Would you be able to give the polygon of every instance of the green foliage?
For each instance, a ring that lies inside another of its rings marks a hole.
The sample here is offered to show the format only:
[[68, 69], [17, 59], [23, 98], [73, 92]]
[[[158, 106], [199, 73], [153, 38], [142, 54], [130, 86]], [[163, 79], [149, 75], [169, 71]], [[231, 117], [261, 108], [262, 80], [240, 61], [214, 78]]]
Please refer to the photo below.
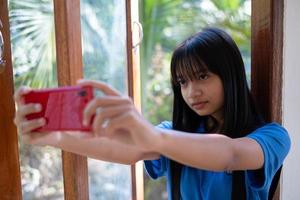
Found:
[[163, 121], [171, 119], [172, 107], [172, 93], [169, 82], [170, 82], [170, 73], [168, 65], [168, 61], [170, 58], [165, 59], [167, 55], [165, 53], [162, 49], [160, 45], [156, 45], [155, 55], [153, 55], [152, 61], [153, 67], [148, 69], [148, 80], [146, 90], [147, 92], [151, 91], [147, 95], [147, 101], [144, 105], [144, 110], [148, 110], [143, 114], [154, 124], [158, 124]]
[[[36, 88], [52, 87], [57, 85], [55, 33], [53, 10], [53, 1], [49, 0], [28, 0], [24, 1], [10, 0], [10, 18], [12, 38], [12, 45], [15, 82], [15, 86], [26, 85]], [[124, 58], [126, 54], [125, 42], [125, 20], [123, 20], [125, 15], [125, 3], [119, 0], [111, 1], [99, 1], [83, 0], [81, 3], [81, 24], [83, 44], [84, 77], [92, 79], [101, 80], [111, 83], [120, 90], [124, 92], [125, 88], [124, 85], [125, 81], [119, 81], [124, 80], [125, 68], [126, 63]], [[120, 19], [124, 22], [120, 25]], [[121, 56], [115, 56], [116, 54]]]
[[54, 42], [55, 44], [53, 13], [53, 6], [51, 1], [46, 1], [30, 0], [26, 1], [10, 0], [10, 22], [11, 26], [13, 59], [16, 86], [23, 85], [30, 85], [31, 87], [38, 88], [50, 86], [55, 86], [57, 83], [56, 78], [55, 61], [56, 59]]
[[144, 195], [145, 199], [154, 200], [165, 200], [169, 199], [166, 197], [168, 197], [166, 189], [166, 178], [164, 177], [159, 178], [159, 179], [154, 181], [149, 179], [150, 178], [146, 175], [144, 176], [145, 182]]
[[[148, 71], [151, 66], [153, 56], [155, 53], [154, 49], [158, 43], [162, 48], [166, 48], [169, 51], [174, 48], [175, 42], [171, 36], [167, 38], [163, 31], [164, 30], [172, 25], [173, 21], [172, 17], [179, 14], [176, 8], [182, 4], [183, 0], [145, 0], [140, 2], [140, 19], [142, 23], [144, 32], [144, 38], [142, 44], [141, 51], [141, 77], [142, 99], [143, 109], [144, 113], [149, 116], [147, 113], [149, 110], [149, 106], [146, 105], [147, 103], [151, 104], [149, 100], [145, 97], [145, 88], [150, 88], [149, 84], [148, 79], [152, 78], [147, 74], [152, 73]], [[156, 122], [158, 120], [151, 120], [152, 122]]]
[[242, 6], [245, 1], [246, 0], [212, 0], [212, 1], [219, 11], [220, 10], [227, 12], [237, 12]]

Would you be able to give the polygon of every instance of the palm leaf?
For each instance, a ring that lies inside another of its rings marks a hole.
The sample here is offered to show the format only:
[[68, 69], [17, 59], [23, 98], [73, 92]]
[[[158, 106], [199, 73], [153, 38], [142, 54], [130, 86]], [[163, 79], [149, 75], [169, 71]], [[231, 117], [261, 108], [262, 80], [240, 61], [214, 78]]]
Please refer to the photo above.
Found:
[[54, 31], [53, 8], [52, 1], [25, 0], [27, 1], [10, 0], [10, 18], [12, 37], [12, 43], [13, 51], [17, 55], [24, 54], [27, 58], [27, 62], [21, 62], [19, 57], [14, 57], [14, 70], [16, 78], [16, 83], [28, 85], [32, 87], [47, 87], [56, 85], [56, 77], [52, 76], [55, 74], [55, 49]]

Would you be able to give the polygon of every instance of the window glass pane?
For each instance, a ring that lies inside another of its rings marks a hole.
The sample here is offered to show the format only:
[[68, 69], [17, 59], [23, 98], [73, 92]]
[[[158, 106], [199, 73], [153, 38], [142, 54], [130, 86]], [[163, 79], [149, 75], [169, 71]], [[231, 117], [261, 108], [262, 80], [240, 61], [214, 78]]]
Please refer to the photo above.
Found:
[[[170, 60], [172, 52], [178, 44], [191, 35], [208, 26], [215, 26], [226, 30], [233, 38], [237, 43], [240, 49], [245, 63], [248, 81], [250, 81], [250, 32], [251, 0], [235, 0], [231, 1], [211, 0], [175, 0], [171, 1], [161, 0], [154, 1], [150, 0], [145, 0], [140, 2], [140, 8], [139, 12], [144, 31], [144, 37], [141, 48], [141, 61], [142, 93], [142, 107], [144, 115], [155, 125], [165, 120], [172, 120], [172, 91], [170, 83]], [[166, 186], [164, 179], [152, 181], [145, 175], [145, 199], [167, 199]]]
[[[21, 85], [26, 85], [35, 88], [50, 87], [57, 86], [56, 73], [55, 44], [54, 28], [53, 3], [51, 0], [25, 0], [21, 1], [17, 0], [9, 0], [9, 8], [12, 46], [13, 64], [15, 87], [17, 88]], [[47, 199], [52, 200], [59, 199], [63, 199], [63, 186], [61, 160], [61, 151], [50, 147], [38, 147], [24, 144], [19, 137], [20, 160], [21, 164], [22, 187], [23, 196], [24, 200], [41, 199]]]
[[[83, 47], [84, 73], [84, 78], [98, 80], [107, 82], [125, 94], [127, 92], [126, 47], [126, 25], [125, 2], [124, 0], [111, 0], [113, 1], [101, 0], [96, 1], [88, 0], [81, 0], [81, 23]], [[131, 183], [130, 166], [117, 164], [90, 159], [88, 160], [89, 174], [89, 179], [90, 199], [131, 199]]]

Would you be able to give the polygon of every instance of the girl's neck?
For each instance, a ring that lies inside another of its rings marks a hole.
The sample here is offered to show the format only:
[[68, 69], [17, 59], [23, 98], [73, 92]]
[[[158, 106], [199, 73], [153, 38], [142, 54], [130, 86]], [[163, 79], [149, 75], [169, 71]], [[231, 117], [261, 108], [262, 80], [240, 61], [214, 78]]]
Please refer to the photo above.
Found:
[[216, 133], [221, 132], [221, 130], [223, 126], [224, 121], [223, 119], [219, 120], [215, 118], [212, 116], [208, 116], [206, 123], [206, 130], [210, 131], [208, 132], [212, 132]]

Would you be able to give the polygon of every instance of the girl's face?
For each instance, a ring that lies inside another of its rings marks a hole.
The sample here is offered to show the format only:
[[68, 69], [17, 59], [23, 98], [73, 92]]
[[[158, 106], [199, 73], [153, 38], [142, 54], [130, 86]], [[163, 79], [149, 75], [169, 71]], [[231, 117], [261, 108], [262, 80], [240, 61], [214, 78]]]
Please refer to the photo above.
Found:
[[220, 122], [223, 121], [223, 114], [224, 96], [223, 85], [221, 80], [219, 76], [213, 73], [208, 71], [209, 72], [202, 72], [197, 75], [197, 79], [193, 80], [185, 80], [178, 78], [178, 83], [179, 81], [181, 87], [181, 91], [183, 98], [189, 107], [194, 111], [201, 116], [208, 116], [210, 115]]

